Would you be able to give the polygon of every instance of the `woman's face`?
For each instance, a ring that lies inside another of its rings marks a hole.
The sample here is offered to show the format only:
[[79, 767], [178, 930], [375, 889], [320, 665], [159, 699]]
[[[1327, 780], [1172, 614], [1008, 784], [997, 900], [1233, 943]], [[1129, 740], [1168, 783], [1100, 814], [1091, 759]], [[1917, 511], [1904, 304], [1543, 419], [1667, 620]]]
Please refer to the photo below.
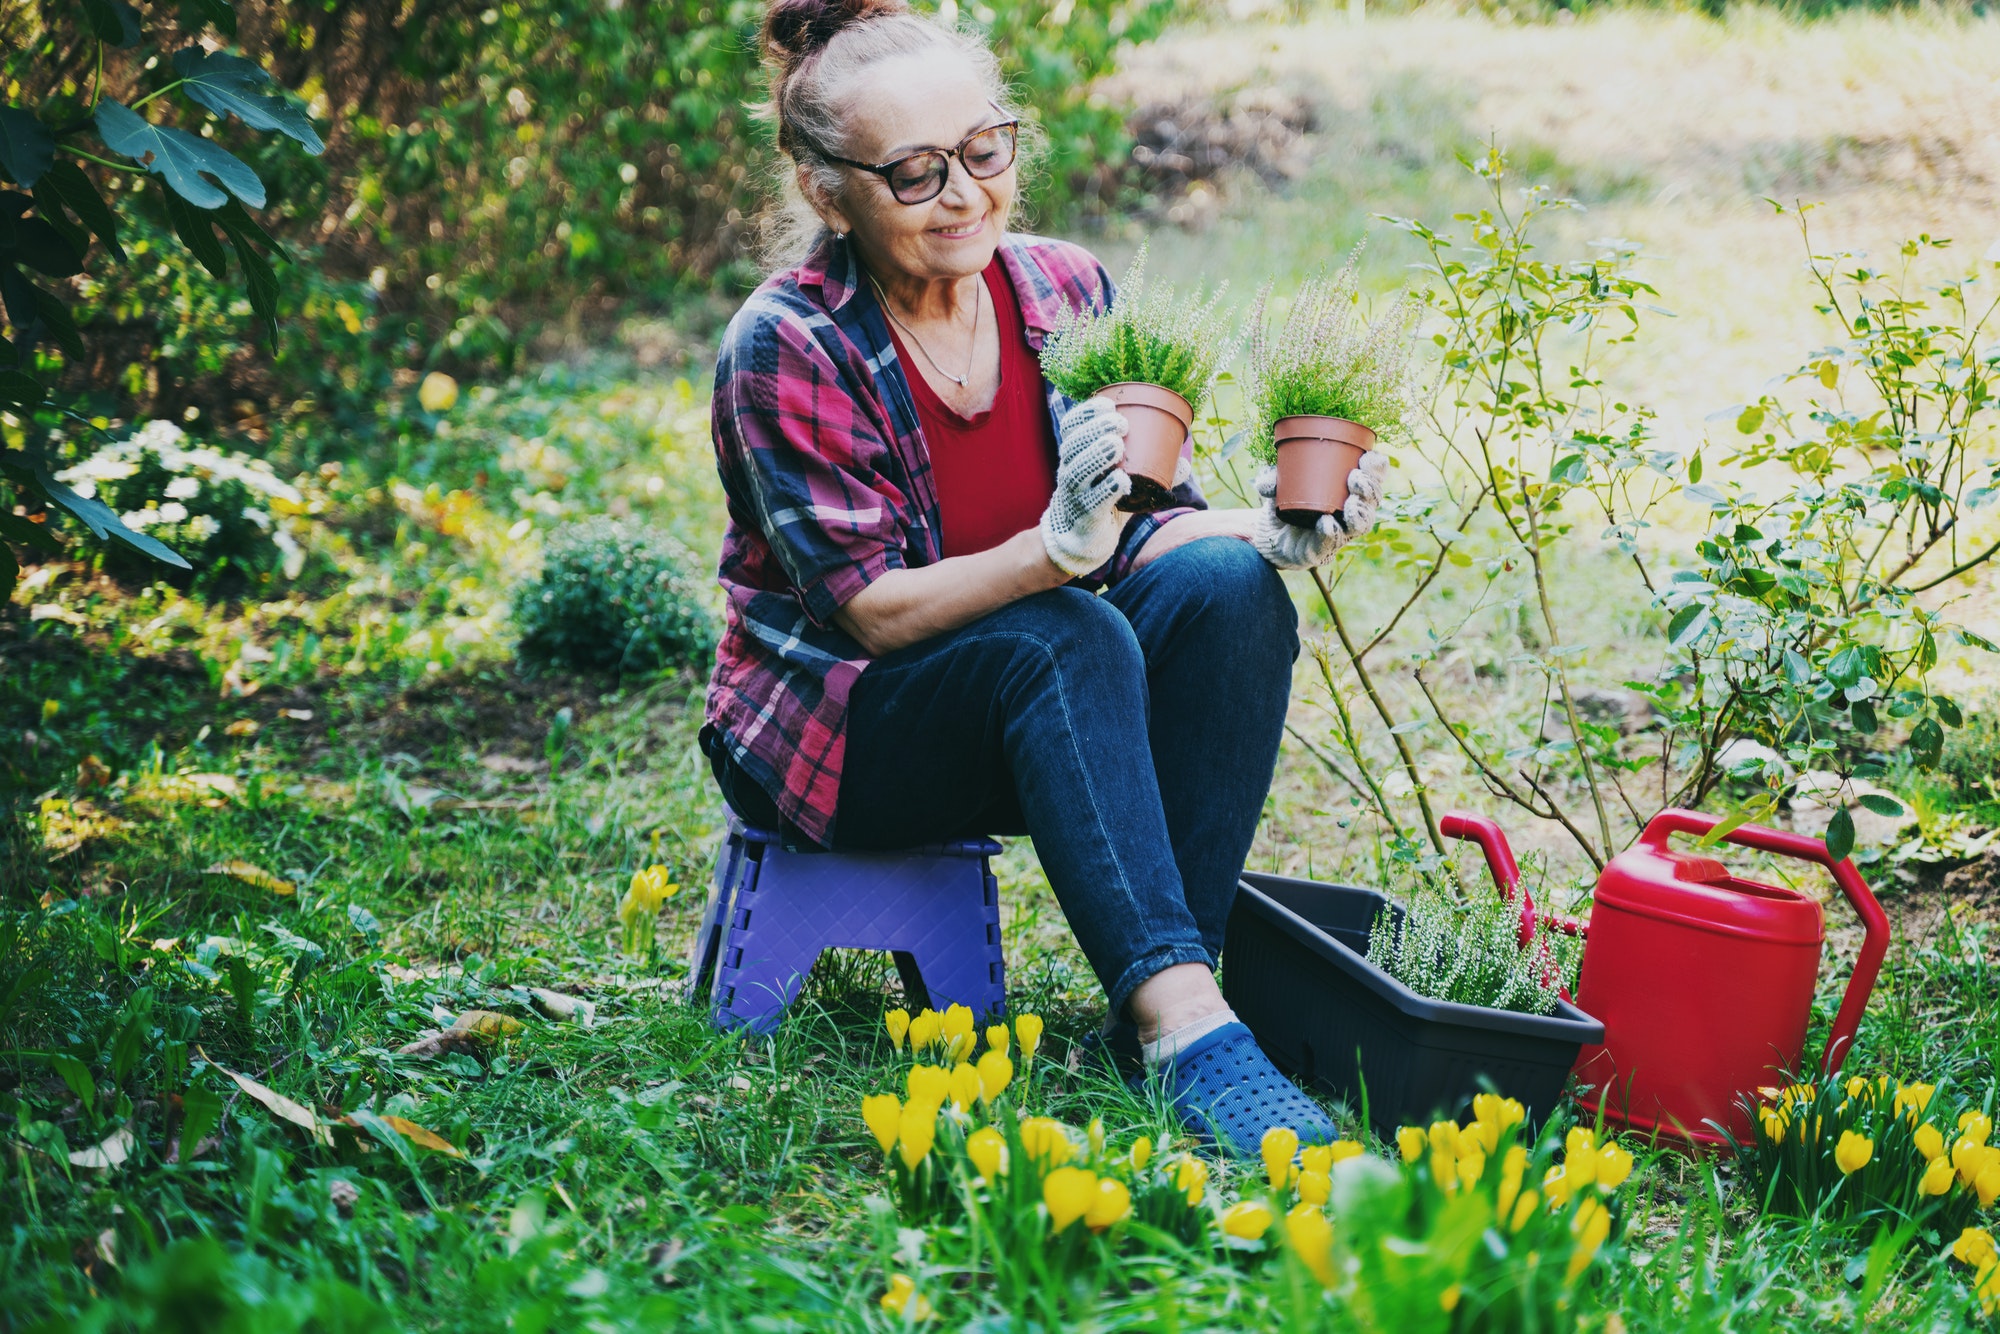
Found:
[[[1015, 196], [1018, 175], [1014, 166], [987, 180], [974, 180], [954, 157], [943, 189], [934, 199], [909, 206], [896, 200], [881, 175], [843, 167], [844, 187], [831, 199], [821, 201], [821, 214], [835, 230], [846, 231], [877, 278], [927, 281], [959, 279], [981, 272], [993, 258]], [[951, 149], [972, 133], [1008, 118], [991, 104], [975, 72], [957, 57], [899, 57], [870, 66], [846, 93], [845, 142], [827, 147], [843, 156], [867, 163], [885, 163], [927, 149]]]

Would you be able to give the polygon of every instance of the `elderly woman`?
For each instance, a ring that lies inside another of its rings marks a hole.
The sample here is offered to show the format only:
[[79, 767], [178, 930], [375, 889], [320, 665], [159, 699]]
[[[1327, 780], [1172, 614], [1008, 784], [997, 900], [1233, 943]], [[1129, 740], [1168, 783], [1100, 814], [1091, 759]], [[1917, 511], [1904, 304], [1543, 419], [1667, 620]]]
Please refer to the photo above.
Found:
[[1079, 247], [1008, 231], [1019, 188], [1020, 117], [1007, 107], [993, 55], [975, 40], [888, 0], [774, 0], [763, 30], [779, 144], [795, 168], [803, 256], [759, 287], [726, 330], [717, 367], [712, 428], [730, 516], [719, 572], [729, 606], [702, 739], [726, 799], [743, 818], [827, 848], [893, 849], [980, 832], [1028, 833], [1071, 927], [1108, 996], [1107, 1044], [1152, 1071], [1189, 1127], [1235, 1152], [1254, 1153], [1266, 1128], [1290, 1124], [1308, 1140], [1332, 1137], [1328, 1118], [1276, 1070], [1226, 1005], [1214, 977], [1233, 894], [1274, 769], [1298, 643], [1295, 611], [1277, 571], [1317, 565], [1372, 521], [1384, 459], [1369, 455], [1343, 520], [1294, 528], [1262, 508], [1209, 510], [1184, 469], [1174, 509], [1135, 518], [1120, 511], [1123, 420], [1107, 402], [1070, 403], [1043, 382], [1035, 353], [1065, 305], [1103, 307], [1113, 296], [1105, 270]]

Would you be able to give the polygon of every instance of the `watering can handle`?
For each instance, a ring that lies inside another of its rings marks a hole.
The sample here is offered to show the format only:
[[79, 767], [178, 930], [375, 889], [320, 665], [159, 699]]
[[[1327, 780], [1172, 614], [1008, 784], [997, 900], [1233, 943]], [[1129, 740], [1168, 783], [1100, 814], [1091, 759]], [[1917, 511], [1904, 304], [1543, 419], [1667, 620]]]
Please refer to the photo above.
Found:
[[[1495, 882], [1505, 900], [1520, 903], [1519, 944], [1524, 948], [1532, 941], [1539, 916], [1530, 893], [1522, 883], [1519, 869], [1504, 833], [1492, 818], [1454, 810], [1442, 815], [1439, 822], [1440, 833], [1445, 837], [1472, 841], [1480, 847]], [[1581, 934], [1583, 926], [1570, 918], [1550, 917], [1551, 925], [1572, 935]]]
[[[1889, 925], [1883, 909], [1849, 859], [1834, 860], [1821, 841], [1798, 834], [1747, 823], [1723, 835], [1722, 841], [1798, 860], [1813, 862], [1827, 868], [1864, 925], [1866, 935], [1827, 1041], [1821, 1068], [1829, 1075], [1839, 1070], [1852, 1043], [1889, 942]], [[1663, 851], [1674, 832], [1705, 836], [1721, 821], [1718, 817], [1681, 809], [1662, 810], [1647, 826], [1639, 840]]]

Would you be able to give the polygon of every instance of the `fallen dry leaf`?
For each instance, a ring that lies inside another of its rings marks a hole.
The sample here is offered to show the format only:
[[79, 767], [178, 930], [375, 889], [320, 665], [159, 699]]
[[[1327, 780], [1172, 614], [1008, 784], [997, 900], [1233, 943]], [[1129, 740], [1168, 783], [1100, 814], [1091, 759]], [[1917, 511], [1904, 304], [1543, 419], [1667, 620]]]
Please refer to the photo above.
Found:
[[732, 1089], [740, 1091], [748, 1091], [752, 1089], [753, 1085], [751, 1080], [745, 1076], [739, 1074], [731, 1077], [728, 1081], [728, 1086]]
[[596, 1008], [593, 1002], [544, 988], [530, 988], [529, 992], [535, 1008], [546, 1017], [557, 1022], [574, 1022], [585, 1028], [593, 1026]]
[[498, 1012], [475, 1009], [464, 1012], [450, 1025], [453, 1031], [487, 1037], [504, 1037], [522, 1032], [525, 1025], [512, 1017]]
[[314, 716], [313, 710], [302, 708], [289, 708], [281, 711], [281, 716], [298, 721], [311, 721]]
[[381, 1120], [413, 1143], [421, 1147], [457, 1158], [463, 1156], [461, 1151], [441, 1136], [419, 1124], [399, 1116], [384, 1115]]
[[489, 754], [481, 757], [478, 762], [484, 768], [497, 774], [531, 774], [541, 772], [545, 767], [545, 761], [500, 754]]
[[109, 1169], [121, 1165], [130, 1155], [136, 1145], [136, 1140], [129, 1128], [121, 1128], [96, 1146], [69, 1152], [68, 1159], [73, 1166], [91, 1169]]
[[239, 860], [228, 860], [205, 868], [204, 874], [227, 876], [252, 886], [285, 896], [293, 895], [296, 891], [295, 885], [251, 863]]
[[472, 1031], [449, 1029], [444, 1031], [425, 1035], [397, 1049], [396, 1054], [430, 1060], [454, 1052], [478, 1057], [486, 1039]]
[[95, 754], [89, 754], [78, 764], [77, 783], [79, 790], [87, 790], [108, 786], [113, 776], [111, 769]]
[[312, 1110], [253, 1079], [215, 1064], [198, 1048], [198, 1055], [237, 1084], [242, 1091], [263, 1105], [275, 1115], [308, 1131], [316, 1141], [329, 1146], [332, 1142], [331, 1133]]
[[226, 736], [247, 738], [255, 736], [261, 729], [262, 724], [257, 720], [252, 718], [243, 718], [232, 722], [225, 727], [224, 732]]

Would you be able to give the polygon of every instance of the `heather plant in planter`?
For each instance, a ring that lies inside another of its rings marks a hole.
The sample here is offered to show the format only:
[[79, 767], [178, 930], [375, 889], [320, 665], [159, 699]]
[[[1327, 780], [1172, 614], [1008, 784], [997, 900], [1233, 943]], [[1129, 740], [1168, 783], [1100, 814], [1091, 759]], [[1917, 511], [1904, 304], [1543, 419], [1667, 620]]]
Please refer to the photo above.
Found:
[[1168, 285], [1148, 286], [1144, 271], [1146, 253], [1143, 247], [1122, 281], [1113, 305], [1101, 312], [1072, 309], [1059, 318], [1045, 341], [1040, 364], [1049, 383], [1075, 401], [1102, 396], [1116, 404], [1129, 423], [1124, 466], [1134, 485], [1119, 507], [1137, 511], [1157, 510], [1170, 502], [1176, 472], [1192, 425], [1229, 350], [1221, 304], [1225, 288], [1204, 297], [1200, 288], [1185, 298]]
[[1537, 1015], [1554, 1014], [1562, 992], [1575, 987], [1581, 956], [1581, 941], [1544, 921], [1527, 945], [1520, 943], [1521, 911], [1511, 900], [1496, 896], [1476, 896], [1462, 905], [1435, 886], [1422, 886], [1408, 898], [1398, 919], [1386, 908], [1371, 930], [1366, 959], [1419, 995], [1450, 1002]]
[[1363, 317], [1358, 302], [1356, 263], [1352, 257], [1336, 278], [1310, 278], [1300, 289], [1282, 326], [1274, 334], [1267, 328], [1268, 288], [1261, 294], [1252, 319], [1248, 392], [1257, 418], [1251, 440], [1257, 455], [1278, 468], [1276, 506], [1285, 520], [1308, 526], [1324, 514], [1339, 514], [1347, 499], [1347, 478], [1367, 449], [1407, 437], [1413, 408], [1408, 390], [1409, 334], [1419, 307], [1415, 298], [1405, 292], [1372, 322]]

